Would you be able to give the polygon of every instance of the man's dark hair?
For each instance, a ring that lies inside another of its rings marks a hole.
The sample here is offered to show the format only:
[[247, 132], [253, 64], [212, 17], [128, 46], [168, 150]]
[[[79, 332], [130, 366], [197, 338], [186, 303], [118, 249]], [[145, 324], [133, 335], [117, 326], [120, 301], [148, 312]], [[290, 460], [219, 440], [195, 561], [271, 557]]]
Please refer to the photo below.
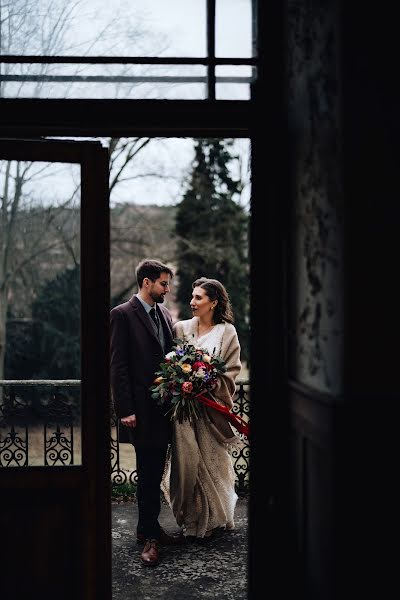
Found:
[[157, 280], [162, 272], [165, 272], [169, 274], [172, 279], [173, 277], [173, 272], [170, 267], [167, 266], [157, 260], [147, 259], [143, 259], [137, 266], [135, 272], [136, 278], [139, 288], [142, 288], [144, 278], [147, 278], [154, 282]]

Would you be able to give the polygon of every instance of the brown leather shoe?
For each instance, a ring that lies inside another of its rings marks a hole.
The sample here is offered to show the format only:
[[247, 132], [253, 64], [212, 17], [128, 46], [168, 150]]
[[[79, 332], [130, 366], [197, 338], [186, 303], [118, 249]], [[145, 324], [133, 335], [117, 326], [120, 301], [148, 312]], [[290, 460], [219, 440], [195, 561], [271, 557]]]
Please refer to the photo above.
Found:
[[[176, 545], [181, 544], [185, 542], [185, 537], [182, 532], [174, 533], [176, 534], [168, 534], [165, 530], [161, 529], [159, 535], [157, 539], [160, 544], [165, 546], [172, 545]], [[144, 544], [146, 540], [145, 536], [137, 532], [137, 544]]]
[[143, 565], [148, 566], [156, 566], [159, 561], [159, 554], [157, 545], [158, 543], [156, 539], [150, 538], [151, 539], [146, 539], [144, 544], [144, 548], [141, 554], [141, 561]]

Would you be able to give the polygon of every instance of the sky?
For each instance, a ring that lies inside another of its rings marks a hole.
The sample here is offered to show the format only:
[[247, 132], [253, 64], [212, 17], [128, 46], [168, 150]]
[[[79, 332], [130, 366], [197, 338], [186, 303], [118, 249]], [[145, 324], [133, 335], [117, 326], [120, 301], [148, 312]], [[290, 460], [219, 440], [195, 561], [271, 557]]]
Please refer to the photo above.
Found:
[[[113, 18], [121, 18], [121, 22], [129, 22], [134, 25], [140, 23], [142, 28], [162, 37], [166, 36], [167, 46], [162, 53], [163, 56], [193, 56], [198, 57], [206, 55], [206, 0], [111, 0], [81, 0], [79, 15], [74, 34], [82, 39], [88, 39], [88, 31], [94, 36], [101, 26], [109, 22]], [[216, 0], [216, 55], [220, 57], [251, 57], [251, 0]], [[124, 46], [121, 54], [130, 54], [130, 46]]]

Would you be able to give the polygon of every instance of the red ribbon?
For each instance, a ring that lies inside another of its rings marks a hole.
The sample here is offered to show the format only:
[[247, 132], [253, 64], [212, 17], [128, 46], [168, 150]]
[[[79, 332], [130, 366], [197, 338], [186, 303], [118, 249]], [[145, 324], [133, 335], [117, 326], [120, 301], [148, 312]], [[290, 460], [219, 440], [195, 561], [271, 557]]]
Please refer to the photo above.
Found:
[[229, 422], [241, 433], [248, 437], [249, 437], [249, 426], [247, 422], [243, 420], [240, 416], [236, 414], [231, 412], [226, 406], [221, 405], [214, 401], [201, 394], [196, 395], [196, 397], [200, 402], [207, 406], [212, 408], [225, 415]]

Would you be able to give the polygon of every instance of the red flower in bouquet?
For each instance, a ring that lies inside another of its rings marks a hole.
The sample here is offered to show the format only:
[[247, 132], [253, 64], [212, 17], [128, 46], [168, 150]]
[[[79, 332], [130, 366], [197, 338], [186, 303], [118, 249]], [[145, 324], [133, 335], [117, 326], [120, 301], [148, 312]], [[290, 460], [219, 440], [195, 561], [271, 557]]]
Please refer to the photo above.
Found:
[[225, 363], [221, 357], [213, 354], [209, 354], [207, 350], [197, 347], [185, 340], [175, 339], [173, 348], [165, 357], [158, 370], [153, 385], [150, 389], [153, 397], [158, 404], [166, 408], [166, 414], [170, 413], [172, 420], [177, 420], [181, 423], [185, 420], [193, 421], [200, 417], [199, 403], [196, 397], [200, 394], [205, 395], [215, 387], [217, 377], [226, 371]]

